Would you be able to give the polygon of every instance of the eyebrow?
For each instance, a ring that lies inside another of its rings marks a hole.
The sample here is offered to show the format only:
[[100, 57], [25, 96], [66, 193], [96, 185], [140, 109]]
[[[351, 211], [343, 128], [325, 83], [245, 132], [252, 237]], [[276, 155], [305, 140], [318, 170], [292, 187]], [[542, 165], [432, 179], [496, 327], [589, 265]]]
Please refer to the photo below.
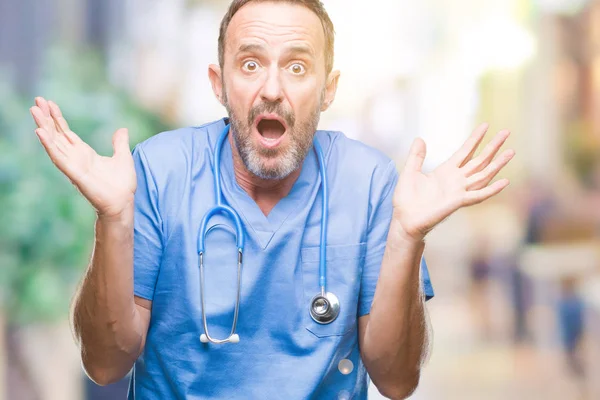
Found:
[[241, 53], [253, 53], [253, 52], [257, 53], [261, 53], [265, 52], [265, 48], [263, 45], [257, 44], [242, 44], [238, 49], [238, 54]]
[[[292, 45], [284, 50], [284, 54], [303, 55], [314, 56], [314, 54], [311, 47], [304, 45]], [[242, 44], [238, 49], [238, 54], [243, 53], [262, 53], [266, 52], [266, 47], [260, 44], [249, 43], [247, 44]]]
[[314, 55], [312, 48], [308, 46], [304, 45], [293, 45], [288, 48], [285, 49], [284, 53], [286, 54], [301, 55], [305, 55], [313, 57]]

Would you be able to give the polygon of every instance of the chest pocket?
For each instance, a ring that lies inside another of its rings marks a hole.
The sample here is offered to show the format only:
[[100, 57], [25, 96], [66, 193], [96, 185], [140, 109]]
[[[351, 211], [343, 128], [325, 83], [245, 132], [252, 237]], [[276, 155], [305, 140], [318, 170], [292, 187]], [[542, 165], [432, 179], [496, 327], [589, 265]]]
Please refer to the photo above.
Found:
[[309, 308], [312, 298], [320, 291], [319, 282], [319, 247], [306, 247], [301, 250], [301, 259], [303, 279], [304, 301], [305, 306], [302, 311], [304, 324], [307, 330], [318, 337], [339, 336], [346, 334], [357, 326], [357, 310], [361, 279], [366, 249], [366, 242], [361, 244], [326, 246], [326, 267], [327, 291], [336, 295], [340, 303], [340, 312], [337, 318], [329, 324], [319, 324], [311, 318]]

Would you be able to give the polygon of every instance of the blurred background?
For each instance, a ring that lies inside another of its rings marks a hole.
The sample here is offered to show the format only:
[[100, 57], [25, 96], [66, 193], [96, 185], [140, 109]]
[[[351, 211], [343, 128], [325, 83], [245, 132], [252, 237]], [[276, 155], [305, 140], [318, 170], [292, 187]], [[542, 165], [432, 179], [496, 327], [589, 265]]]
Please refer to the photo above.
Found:
[[[492, 132], [509, 127], [513, 133], [507, 144], [518, 152], [505, 174], [512, 183], [502, 194], [484, 204], [460, 211], [432, 232], [425, 251], [437, 297], [428, 304], [434, 332], [434, 350], [413, 399], [600, 399], [600, 284], [600, 0], [324, 0], [336, 29], [336, 68], [342, 71], [337, 98], [331, 109], [322, 115], [320, 128], [337, 130], [386, 151], [401, 166], [413, 137], [422, 136], [428, 144], [427, 170], [446, 160], [480, 122], [489, 121]], [[111, 154], [111, 134], [119, 127], [129, 127], [132, 145], [168, 128], [201, 124], [226, 115], [213, 96], [207, 76], [207, 65], [217, 61], [218, 26], [229, 2], [225, 0], [0, 0], [0, 399], [124, 399], [128, 379], [100, 389], [84, 376], [68, 324], [69, 303], [91, 255], [94, 212], [49, 160], [33, 132], [34, 126], [28, 110], [37, 94], [59, 103], [73, 130], [103, 155]], [[382, 398], [372, 386], [370, 399]]]

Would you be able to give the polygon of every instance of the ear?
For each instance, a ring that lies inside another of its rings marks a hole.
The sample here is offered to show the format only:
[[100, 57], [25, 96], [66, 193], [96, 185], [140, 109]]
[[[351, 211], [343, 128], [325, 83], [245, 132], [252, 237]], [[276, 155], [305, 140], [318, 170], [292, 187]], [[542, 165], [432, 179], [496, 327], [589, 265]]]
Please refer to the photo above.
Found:
[[210, 64], [208, 68], [208, 75], [211, 82], [211, 85], [214, 93], [219, 102], [224, 106], [223, 86], [222, 84], [221, 69], [219, 65], [214, 64]]
[[327, 110], [332, 103], [334, 101], [337, 89], [339, 77], [340, 77], [340, 70], [334, 70], [329, 74], [326, 85], [325, 92], [325, 96], [321, 110], [322, 112]]

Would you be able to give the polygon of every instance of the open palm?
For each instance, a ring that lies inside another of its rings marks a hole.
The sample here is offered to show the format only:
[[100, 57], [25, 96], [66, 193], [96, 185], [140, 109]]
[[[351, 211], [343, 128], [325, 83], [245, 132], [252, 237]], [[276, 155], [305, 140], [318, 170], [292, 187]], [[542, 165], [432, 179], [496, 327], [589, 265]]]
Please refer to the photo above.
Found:
[[116, 216], [133, 204], [133, 198], [136, 188], [136, 176], [128, 141], [128, 133], [126, 129], [118, 129], [113, 136], [113, 145], [114, 153], [112, 157], [99, 156], [94, 150], [77, 135], [71, 131], [58, 106], [54, 103], [39, 97], [35, 99], [36, 105], [29, 109], [38, 127], [35, 131], [39, 139], [52, 161], [70, 180], [97, 211], [100, 215], [111, 216]]
[[509, 184], [508, 179], [501, 179], [489, 185], [494, 178], [514, 156], [514, 150], [506, 150], [498, 157], [494, 158], [509, 135], [509, 131], [500, 131], [476, 158], [472, 158], [487, 131], [487, 124], [481, 124], [464, 144], [453, 156], [430, 173], [423, 173], [421, 169], [426, 155], [425, 143], [420, 139], [416, 139], [412, 146], [404, 169], [398, 182], [394, 196], [394, 217], [399, 221], [404, 232], [413, 238], [421, 239], [435, 226], [461, 207], [477, 204], [497, 194]]

